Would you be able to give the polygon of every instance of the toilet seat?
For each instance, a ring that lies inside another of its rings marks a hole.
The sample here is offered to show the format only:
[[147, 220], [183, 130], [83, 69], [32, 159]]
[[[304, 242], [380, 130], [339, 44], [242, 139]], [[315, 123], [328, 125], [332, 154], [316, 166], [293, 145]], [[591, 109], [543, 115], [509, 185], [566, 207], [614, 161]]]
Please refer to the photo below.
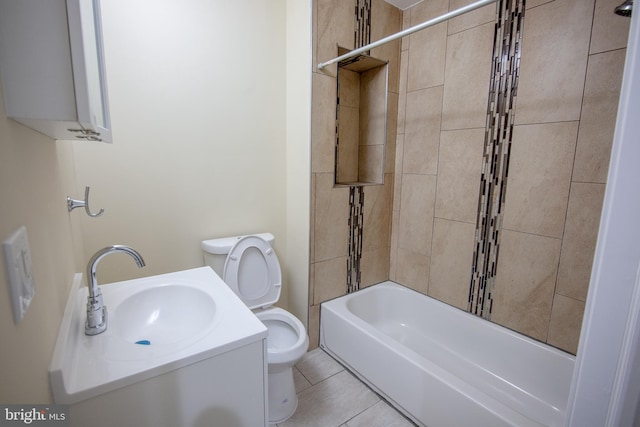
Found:
[[277, 255], [268, 242], [257, 236], [245, 236], [237, 241], [227, 256], [224, 267], [222, 279], [240, 298], [250, 309], [269, 307], [279, 300], [282, 283], [281, 271]]
[[[259, 320], [264, 323], [270, 333], [267, 340], [268, 349], [267, 354], [269, 364], [290, 364], [292, 360], [297, 360], [305, 354], [308, 348], [308, 338], [305, 327], [300, 320], [287, 311], [277, 307], [272, 307], [268, 309], [255, 312]], [[285, 328], [281, 327], [278, 323], [282, 323]]]

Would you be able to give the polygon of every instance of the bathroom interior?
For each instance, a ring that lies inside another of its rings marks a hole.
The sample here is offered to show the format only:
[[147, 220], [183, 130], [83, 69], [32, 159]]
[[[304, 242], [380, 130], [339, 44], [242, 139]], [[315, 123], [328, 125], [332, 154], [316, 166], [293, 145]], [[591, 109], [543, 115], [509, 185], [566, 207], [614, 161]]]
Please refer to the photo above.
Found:
[[[0, 113], [0, 187], [5, 201], [0, 208], [0, 237], [4, 238], [23, 225], [28, 231], [36, 293], [22, 322], [14, 322], [8, 283], [0, 296], [0, 335], [4, 342], [0, 358], [0, 404], [53, 402], [48, 370], [74, 275], [85, 270], [90, 257], [105, 245], [127, 244], [143, 254], [147, 267], [140, 269], [126, 257], [110, 256], [101, 261], [98, 273], [101, 284], [203, 267], [202, 240], [266, 232], [273, 233], [282, 271], [283, 288], [278, 304], [305, 324], [311, 351], [320, 345], [320, 304], [386, 280], [390, 280], [577, 357], [576, 371], [594, 361], [599, 335], [591, 342], [582, 318], [590, 312], [590, 324], [599, 320], [598, 302], [632, 295], [633, 281], [617, 294], [595, 298], [589, 290], [596, 244], [603, 209], [625, 64], [629, 70], [627, 45], [632, 19], [612, 13], [620, 0], [526, 0], [523, 12], [521, 50], [509, 140], [508, 181], [500, 217], [499, 262], [490, 297], [480, 303], [473, 296], [480, 195], [496, 15], [495, 3], [370, 50], [385, 73], [383, 136], [345, 156], [336, 149], [336, 140], [344, 141], [339, 113], [359, 114], [366, 101], [380, 108], [380, 99], [360, 98], [361, 105], [347, 105], [349, 96], [339, 93], [337, 66], [317, 67], [321, 62], [472, 3], [468, 0], [426, 0], [392, 4], [382, 0], [327, 0], [139, 2], [101, 1], [102, 28], [113, 143], [55, 140], [12, 120]], [[577, 384], [572, 389], [574, 417], [565, 425], [580, 425], [584, 406], [605, 419], [610, 401], [589, 402]], [[95, 218], [67, 209], [66, 197], [80, 198], [86, 186], [91, 187], [91, 205], [105, 214]], [[638, 385], [623, 383], [630, 394], [617, 400], [625, 416], [634, 418]], [[338, 157], [360, 157], [359, 173], [339, 175], [338, 167], [353, 167], [353, 158], [340, 162]], [[0, 262], [0, 281], [8, 282], [5, 264]], [[627, 262], [637, 270], [636, 250]]]

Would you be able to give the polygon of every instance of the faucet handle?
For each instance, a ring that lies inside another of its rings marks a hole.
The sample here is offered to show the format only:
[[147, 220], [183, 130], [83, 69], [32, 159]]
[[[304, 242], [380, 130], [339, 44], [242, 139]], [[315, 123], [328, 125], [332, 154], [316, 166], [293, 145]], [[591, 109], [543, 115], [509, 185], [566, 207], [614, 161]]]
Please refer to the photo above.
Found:
[[68, 196], [67, 201], [68, 211], [70, 212], [74, 209], [80, 207], [84, 207], [87, 214], [91, 217], [99, 217], [104, 213], [104, 209], [102, 208], [96, 213], [92, 213], [89, 206], [89, 197], [90, 187], [86, 185], [85, 189], [85, 193], [84, 200], [80, 200], [74, 199]]
[[89, 297], [87, 301], [87, 316], [85, 326], [85, 334], [90, 335], [96, 335], [105, 331], [107, 327], [107, 318], [108, 314], [106, 306], [104, 306], [101, 290], [98, 288], [93, 298]]

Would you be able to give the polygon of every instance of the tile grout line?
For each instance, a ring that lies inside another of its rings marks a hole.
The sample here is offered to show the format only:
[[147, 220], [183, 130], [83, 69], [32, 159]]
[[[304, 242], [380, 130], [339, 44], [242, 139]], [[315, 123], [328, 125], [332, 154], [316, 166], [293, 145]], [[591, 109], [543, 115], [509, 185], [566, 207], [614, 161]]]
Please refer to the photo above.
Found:
[[[337, 363], [343, 368], [340, 372], [345, 371], [363, 385], [376, 396], [378, 400], [370, 406], [356, 415], [355, 415], [348, 420], [343, 422], [334, 427], [339, 427], [345, 425], [356, 417], [364, 412], [382, 401], [384, 401], [388, 406], [413, 425], [417, 425], [404, 414], [400, 411], [384, 397], [370, 386], [362, 380], [354, 373], [348, 368], [324, 350], [320, 348], [320, 350]], [[336, 375], [337, 373], [333, 375], [332, 376]]]

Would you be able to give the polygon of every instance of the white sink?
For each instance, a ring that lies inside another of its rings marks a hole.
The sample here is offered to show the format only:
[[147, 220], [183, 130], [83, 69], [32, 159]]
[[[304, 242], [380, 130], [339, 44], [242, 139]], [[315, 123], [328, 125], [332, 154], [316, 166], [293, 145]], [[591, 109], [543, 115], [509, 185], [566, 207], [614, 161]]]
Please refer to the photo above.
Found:
[[116, 334], [126, 342], [142, 345], [162, 345], [173, 344], [191, 339], [198, 336], [212, 325], [215, 319], [216, 305], [212, 297], [207, 293], [195, 287], [172, 283], [143, 290], [130, 296], [119, 305], [113, 312], [110, 327], [115, 329]]
[[72, 404], [204, 360], [259, 340], [266, 339], [267, 329], [208, 266], [179, 272], [108, 284], [100, 285], [108, 315], [108, 329], [99, 335], [88, 336], [83, 332], [86, 315], [87, 288], [81, 274], [76, 274], [60, 328], [49, 372], [55, 403]]

